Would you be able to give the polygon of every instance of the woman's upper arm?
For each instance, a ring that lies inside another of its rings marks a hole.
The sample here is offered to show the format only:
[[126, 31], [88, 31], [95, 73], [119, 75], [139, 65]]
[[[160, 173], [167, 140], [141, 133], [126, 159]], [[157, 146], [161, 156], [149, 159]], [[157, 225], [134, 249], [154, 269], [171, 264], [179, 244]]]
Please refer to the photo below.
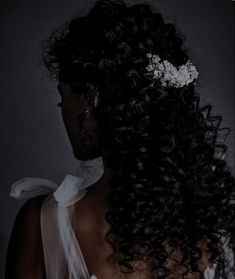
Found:
[[42, 241], [41, 237], [40, 216], [41, 206], [46, 196], [39, 196], [29, 200], [22, 206], [17, 215], [15, 220], [8, 245], [6, 260], [6, 264], [5, 279], [43, 279], [45, 275], [45, 269], [43, 251]]

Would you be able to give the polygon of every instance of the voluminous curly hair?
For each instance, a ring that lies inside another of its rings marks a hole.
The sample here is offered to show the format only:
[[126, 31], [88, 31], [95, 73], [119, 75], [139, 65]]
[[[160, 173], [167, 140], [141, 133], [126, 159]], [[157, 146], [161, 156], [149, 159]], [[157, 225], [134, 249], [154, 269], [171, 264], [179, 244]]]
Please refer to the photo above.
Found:
[[[235, 180], [226, 162], [218, 155], [226, 152], [228, 146], [219, 139], [219, 132], [230, 129], [220, 127], [222, 116], [212, 116], [211, 105], [200, 106], [200, 97], [193, 83], [181, 88], [162, 87], [157, 82], [153, 87], [145, 76], [147, 63], [146, 53], [156, 53], [176, 66], [186, 63], [189, 58], [188, 49], [183, 46], [183, 40], [173, 23], [165, 23], [160, 12], [154, 12], [149, 4], [144, 3], [127, 6], [123, 1], [97, 0], [86, 16], [75, 17], [62, 28], [56, 29], [45, 41], [42, 54], [43, 61], [53, 79], [68, 83], [77, 94], [89, 94], [98, 89], [100, 96], [100, 103], [93, 111], [101, 124], [100, 143], [111, 153], [107, 160], [108, 166], [116, 172], [110, 181], [110, 192], [109, 197], [110, 207], [105, 219], [112, 227], [106, 235], [106, 241], [111, 245], [123, 272], [134, 272], [133, 263], [139, 260], [148, 262], [157, 278], [167, 278], [175, 272], [174, 278], [183, 278], [189, 272], [196, 272], [200, 278], [204, 278], [199, 263], [206, 251], [207, 259], [212, 263], [225, 258], [221, 244], [226, 238], [232, 246], [232, 236], [235, 226], [235, 215], [230, 201], [235, 185]], [[173, 256], [176, 252], [180, 255], [176, 260]], [[169, 268], [169, 258], [174, 262]], [[181, 270], [178, 276], [175, 270]]]

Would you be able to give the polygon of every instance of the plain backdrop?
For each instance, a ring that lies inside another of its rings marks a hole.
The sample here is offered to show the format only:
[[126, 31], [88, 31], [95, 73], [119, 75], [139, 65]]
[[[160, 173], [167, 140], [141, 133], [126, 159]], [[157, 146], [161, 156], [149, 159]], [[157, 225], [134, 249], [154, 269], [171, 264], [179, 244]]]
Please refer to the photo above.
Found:
[[[56, 83], [47, 78], [40, 61], [40, 42], [47, 37], [54, 28], [78, 13], [85, 14], [93, 1], [56, 1], [8, 0], [0, 3], [0, 41], [0, 66], [1, 128], [0, 133], [1, 145], [1, 177], [0, 212], [1, 216], [0, 239], [0, 278], [4, 278], [5, 255], [10, 234], [16, 214], [24, 202], [9, 197], [10, 186], [17, 180], [26, 177], [41, 177], [60, 182], [67, 173], [73, 172], [76, 168], [76, 161], [73, 157], [72, 150], [64, 128], [60, 111], [56, 104], [61, 100], [56, 90]], [[152, 2], [156, 8], [162, 12], [166, 21], [175, 23], [185, 37], [186, 45], [191, 49], [192, 59], [200, 71], [200, 91], [202, 103], [212, 103], [214, 113], [223, 115], [222, 126], [229, 126], [232, 130], [227, 142], [229, 149], [226, 158], [234, 173], [234, 122], [235, 118], [234, 81], [234, 12], [235, 2], [227, 0], [156, 0]], [[129, 1], [126, 3], [139, 3], [142, 1]]]

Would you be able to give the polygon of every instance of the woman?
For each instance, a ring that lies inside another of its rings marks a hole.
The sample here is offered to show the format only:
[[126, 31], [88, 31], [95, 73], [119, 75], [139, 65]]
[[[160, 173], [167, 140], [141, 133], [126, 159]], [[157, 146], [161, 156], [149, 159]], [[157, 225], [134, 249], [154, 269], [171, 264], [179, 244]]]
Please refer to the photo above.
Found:
[[149, 4], [126, 5], [123, 1], [99, 0], [86, 16], [73, 18], [63, 29], [53, 32], [43, 47], [43, 60], [52, 77], [58, 81], [58, 90], [62, 98], [61, 106], [63, 119], [75, 156], [79, 163], [77, 176], [68, 174], [60, 185], [45, 179], [23, 179], [13, 185], [11, 196], [30, 197], [17, 216], [9, 244], [6, 267], [6, 278], [71, 278], [113, 278], [234, 278], [233, 253], [233, 234], [235, 223], [232, 196], [235, 186], [235, 181], [224, 159], [226, 145], [219, 141], [219, 133], [227, 128], [220, 128], [221, 116], [211, 116], [211, 105], [200, 107], [200, 97], [195, 88], [198, 72], [189, 59], [188, 51], [183, 45], [183, 41], [173, 25], [165, 22], [160, 13], [155, 13]]

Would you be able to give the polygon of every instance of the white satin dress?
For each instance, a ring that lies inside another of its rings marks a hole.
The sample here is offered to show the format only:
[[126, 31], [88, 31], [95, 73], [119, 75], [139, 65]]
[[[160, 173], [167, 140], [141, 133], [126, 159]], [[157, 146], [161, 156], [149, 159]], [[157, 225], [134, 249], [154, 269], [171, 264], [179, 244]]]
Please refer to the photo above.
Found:
[[[46, 279], [98, 279], [94, 274], [89, 274], [87, 266], [85, 262], [75, 235], [73, 224], [74, 204], [84, 196], [87, 191], [87, 187], [95, 183], [103, 174], [103, 168], [102, 161], [99, 161], [98, 168], [96, 163], [95, 171], [93, 170], [92, 174], [82, 171], [78, 171], [79, 175], [75, 175], [67, 174], [59, 185], [50, 180], [41, 178], [26, 178], [16, 181], [11, 187], [10, 196], [17, 199], [27, 199], [44, 194], [48, 194], [42, 205], [41, 212], [41, 230], [45, 263], [46, 275]], [[211, 279], [215, 278], [216, 263], [212, 268], [206, 268], [204, 272], [205, 279]], [[234, 262], [233, 254], [225, 244], [225, 249], [232, 266]], [[234, 279], [232, 274], [227, 278]]]

